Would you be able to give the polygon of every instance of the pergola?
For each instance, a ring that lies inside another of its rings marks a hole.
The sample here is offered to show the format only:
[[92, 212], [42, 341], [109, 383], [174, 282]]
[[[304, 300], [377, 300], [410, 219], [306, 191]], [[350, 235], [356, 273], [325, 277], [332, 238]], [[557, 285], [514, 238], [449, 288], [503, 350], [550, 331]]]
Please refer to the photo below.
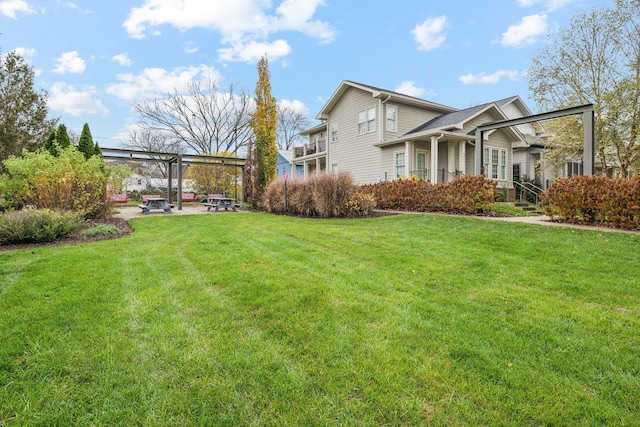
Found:
[[108, 148], [101, 148], [104, 159], [126, 161], [149, 162], [160, 162], [167, 165], [168, 173], [168, 184], [167, 186], [169, 203], [173, 203], [172, 198], [172, 186], [173, 166], [177, 167], [177, 204], [178, 210], [182, 210], [182, 183], [183, 165], [190, 165], [194, 164], [199, 165], [230, 167], [236, 169], [241, 168], [241, 176], [244, 175], [245, 158], [236, 158], [216, 156], [189, 154], [183, 154], [122, 149]]
[[584, 105], [515, 119], [497, 121], [483, 124], [477, 127], [476, 131], [475, 164], [475, 170], [484, 173], [483, 166], [483, 153], [484, 133], [506, 127], [546, 120], [572, 115], [583, 114], [583, 175], [594, 175], [594, 160], [595, 156], [594, 139], [594, 115], [593, 104], [586, 104]]

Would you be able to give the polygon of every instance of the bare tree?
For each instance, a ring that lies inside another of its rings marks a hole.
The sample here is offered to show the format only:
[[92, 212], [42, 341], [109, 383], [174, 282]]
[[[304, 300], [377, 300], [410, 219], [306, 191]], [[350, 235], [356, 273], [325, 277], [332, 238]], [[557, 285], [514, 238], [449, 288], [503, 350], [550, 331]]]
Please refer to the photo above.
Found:
[[305, 115], [297, 111], [289, 105], [285, 104], [279, 104], [277, 114], [277, 144], [279, 149], [289, 150], [293, 147], [295, 143], [302, 140], [300, 132], [304, 130], [309, 126], [310, 122]]
[[139, 126], [144, 129], [158, 132], [164, 135], [171, 135], [174, 140], [200, 154], [207, 154], [225, 151], [235, 153], [247, 146], [253, 132], [248, 124], [253, 106], [253, 99], [243, 90], [237, 90], [232, 84], [227, 92], [221, 93], [214, 80], [209, 79], [202, 81], [193, 81], [188, 86], [187, 94], [181, 94], [176, 90], [163, 99], [143, 100], [134, 107], [139, 119]]
[[[142, 151], [149, 153], [176, 153], [174, 154], [184, 153], [184, 149], [176, 138], [172, 134], [147, 128], [130, 130], [129, 135], [129, 141], [122, 144], [125, 148]], [[164, 162], [158, 161], [156, 162], [151, 162], [150, 167], [152, 173], [154, 169], [159, 172], [162, 177], [166, 178], [168, 174], [168, 165]], [[153, 159], [154, 155], [148, 156]]]

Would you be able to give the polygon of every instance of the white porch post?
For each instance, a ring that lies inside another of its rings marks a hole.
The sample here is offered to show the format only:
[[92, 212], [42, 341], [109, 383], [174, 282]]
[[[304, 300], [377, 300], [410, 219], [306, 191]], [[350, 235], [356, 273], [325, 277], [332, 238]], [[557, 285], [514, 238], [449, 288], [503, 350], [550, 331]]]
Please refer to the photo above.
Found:
[[446, 178], [446, 182], [452, 180], [452, 176], [451, 173], [455, 172], [455, 142], [453, 141], [449, 141], [448, 144], [448, 153], [447, 158], [448, 162], [448, 166], [447, 166], [449, 174]]
[[405, 177], [409, 177], [410, 176], [410, 172], [412, 169], [412, 142], [406, 140], [405, 145]]
[[431, 164], [430, 179], [433, 184], [437, 183], [437, 178], [438, 156], [438, 137], [432, 136], [431, 139]]
[[460, 141], [459, 144], [459, 169], [462, 174], [466, 174], [466, 141]]

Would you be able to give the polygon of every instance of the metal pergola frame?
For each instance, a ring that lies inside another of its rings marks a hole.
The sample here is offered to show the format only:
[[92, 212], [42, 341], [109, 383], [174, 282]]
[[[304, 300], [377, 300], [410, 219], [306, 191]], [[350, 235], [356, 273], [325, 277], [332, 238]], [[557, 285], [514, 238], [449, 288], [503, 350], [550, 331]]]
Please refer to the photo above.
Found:
[[173, 165], [175, 164], [177, 168], [177, 201], [178, 210], [182, 210], [182, 177], [183, 165], [198, 165], [219, 166], [237, 168], [242, 168], [241, 176], [244, 177], [245, 158], [237, 158], [190, 154], [158, 152], [110, 148], [101, 148], [104, 159], [111, 160], [146, 162], [159, 162], [167, 164], [168, 168], [168, 197], [169, 203], [173, 203], [172, 198], [173, 189], [172, 185]]
[[475, 169], [479, 176], [484, 173], [483, 156], [484, 133], [487, 131], [500, 129], [506, 127], [552, 119], [572, 115], [583, 114], [584, 139], [583, 170], [583, 175], [594, 175], [594, 169], [595, 148], [594, 143], [594, 115], [593, 104], [585, 104], [585, 105], [559, 110], [529, 116], [515, 119], [492, 122], [481, 125], [477, 127], [475, 137], [475, 158], [476, 160]]

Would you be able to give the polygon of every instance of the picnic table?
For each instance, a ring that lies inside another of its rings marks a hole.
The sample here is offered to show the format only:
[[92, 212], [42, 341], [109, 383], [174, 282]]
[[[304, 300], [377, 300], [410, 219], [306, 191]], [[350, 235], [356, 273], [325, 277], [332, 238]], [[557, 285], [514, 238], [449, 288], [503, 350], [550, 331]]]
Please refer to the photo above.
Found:
[[207, 211], [208, 213], [212, 208], [216, 209], [213, 211], [217, 213], [220, 208], [224, 208], [226, 212], [231, 208], [233, 212], [236, 212], [236, 208], [238, 205], [234, 198], [230, 198], [219, 196], [220, 197], [216, 196], [212, 197], [208, 197], [207, 202], [203, 205], [207, 207]]
[[171, 209], [175, 205], [168, 203], [168, 198], [154, 197], [147, 197], [145, 200], [146, 203], [137, 206], [142, 209], [142, 214], [148, 214], [152, 210], [162, 210], [167, 213], [172, 213]]

